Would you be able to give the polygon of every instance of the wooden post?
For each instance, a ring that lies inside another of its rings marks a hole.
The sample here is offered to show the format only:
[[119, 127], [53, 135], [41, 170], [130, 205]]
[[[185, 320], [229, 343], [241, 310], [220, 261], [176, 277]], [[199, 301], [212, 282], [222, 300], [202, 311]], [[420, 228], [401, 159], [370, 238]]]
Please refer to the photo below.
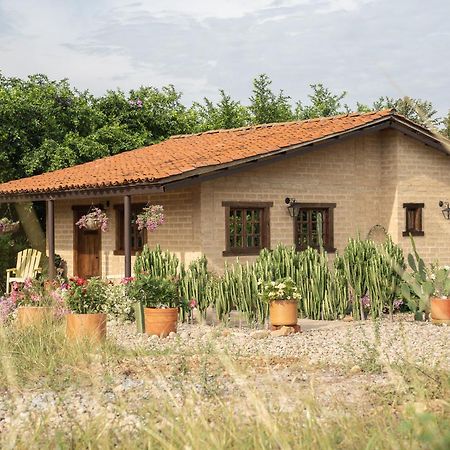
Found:
[[50, 280], [54, 280], [56, 276], [55, 261], [55, 235], [54, 212], [54, 200], [50, 199], [51, 200], [47, 200], [47, 221], [46, 226], [48, 246], [48, 256], [49, 260], [48, 269], [48, 276]]
[[[131, 199], [130, 195], [124, 195], [124, 244], [125, 266], [125, 277], [131, 277]], [[139, 333], [143, 333], [145, 330], [143, 307], [141, 302], [137, 302], [134, 307], [135, 311], [136, 326]]]
[[125, 195], [124, 198], [124, 244], [125, 266], [125, 277], [131, 277], [131, 199], [130, 195]]

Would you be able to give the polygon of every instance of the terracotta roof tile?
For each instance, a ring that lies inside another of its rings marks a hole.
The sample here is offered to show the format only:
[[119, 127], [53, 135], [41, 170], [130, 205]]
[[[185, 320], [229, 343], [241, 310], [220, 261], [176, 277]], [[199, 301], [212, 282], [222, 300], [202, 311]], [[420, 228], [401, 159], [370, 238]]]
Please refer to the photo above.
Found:
[[87, 163], [31, 177], [0, 184], [0, 195], [47, 192], [74, 189], [83, 189], [151, 182], [163, 182], [166, 178], [184, 174], [193, 170], [241, 160], [246, 158], [264, 155], [291, 146], [305, 143], [370, 124], [393, 114], [392, 109], [377, 112], [354, 114], [292, 122], [268, 124], [225, 130], [217, 130], [188, 135], [177, 135], [157, 144], [129, 151]]

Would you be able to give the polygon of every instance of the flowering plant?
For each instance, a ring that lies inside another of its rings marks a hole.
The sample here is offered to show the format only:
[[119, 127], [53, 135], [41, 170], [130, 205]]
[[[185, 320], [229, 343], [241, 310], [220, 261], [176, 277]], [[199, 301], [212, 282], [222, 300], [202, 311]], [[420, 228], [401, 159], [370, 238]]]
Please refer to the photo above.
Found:
[[26, 279], [22, 286], [17, 283], [13, 283], [11, 292], [8, 296], [0, 297], [0, 323], [6, 323], [13, 317], [17, 308], [21, 306], [52, 307], [56, 318], [60, 318], [67, 312], [63, 296], [65, 286], [55, 280], [54, 282]]
[[127, 285], [132, 281], [132, 277], [126, 278], [126, 282], [123, 281], [119, 284], [111, 284], [106, 287], [106, 301], [104, 310], [108, 315], [108, 317], [123, 322], [132, 321], [134, 318], [134, 305], [135, 301], [127, 295]]
[[55, 302], [53, 297], [50, 295], [50, 291], [46, 289], [41, 281], [28, 278], [24, 281], [22, 288], [18, 283], [13, 283], [11, 295], [10, 296], [17, 306], [53, 307]]
[[258, 285], [261, 286], [260, 297], [265, 301], [269, 302], [277, 300], [287, 300], [298, 301], [302, 298], [295, 283], [290, 277], [288, 277], [276, 281], [264, 282], [261, 280], [258, 281]]
[[67, 287], [64, 293], [64, 297], [68, 308], [72, 313], [83, 314], [92, 314], [104, 312], [108, 298], [108, 283], [98, 278], [92, 278], [88, 280], [79, 277], [75, 277], [68, 280]]
[[0, 233], [8, 233], [16, 231], [19, 226], [19, 222], [15, 222], [5, 217], [0, 219]]
[[143, 212], [137, 215], [136, 221], [135, 221], [138, 227], [138, 230], [142, 230], [145, 228], [151, 232], [155, 230], [159, 226], [163, 224], [165, 219], [164, 214], [164, 209], [162, 205], [151, 205], [143, 208]]
[[84, 228], [90, 230], [101, 229], [102, 232], [107, 232], [109, 220], [105, 212], [98, 208], [94, 207], [91, 211], [81, 217], [76, 223], [76, 224], [80, 229]]

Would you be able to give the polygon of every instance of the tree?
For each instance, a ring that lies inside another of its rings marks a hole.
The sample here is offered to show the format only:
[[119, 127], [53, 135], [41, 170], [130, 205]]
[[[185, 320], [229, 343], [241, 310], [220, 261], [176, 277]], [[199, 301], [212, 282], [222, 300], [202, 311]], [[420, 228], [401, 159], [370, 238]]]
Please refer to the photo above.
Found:
[[450, 109], [447, 115], [442, 121], [443, 128], [442, 129], [442, 134], [449, 139], [450, 139]]
[[299, 101], [296, 106], [296, 117], [301, 120], [322, 117], [327, 117], [349, 112], [349, 109], [345, 104], [344, 111], [341, 107], [341, 102], [347, 93], [345, 91], [339, 94], [334, 94], [327, 88], [323, 86], [323, 83], [309, 85], [314, 92], [308, 96], [310, 100], [310, 105], [305, 106]]
[[215, 105], [212, 101], [205, 97], [204, 100], [204, 104], [194, 103], [192, 109], [198, 120], [198, 131], [203, 131], [217, 129], [227, 129], [241, 127], [250, 123], [250, 116], [247, 108], [238, 101], [232, 100], [230, 96], [226, 94], [224, 90], [219, 90], [220, 96], [219, 100]]
[[287, 121], [292, 120], [294, 117], [290, 103], [289, 104], [290, 97], [284, 94], [284, 93], [281, 89], [278, 94], [273, 93], [270, 87], [272, 83], [267, 74], [262, 74], [253, 80], [253, 94], [250, 98], [250, 104], [248, 108], [250, 113], [250, 119], [253, 124], [258, 124]]
[[439, 123], [439, 118], [435, 117], [437, 113], [431, 102], [412, 98], [405, 96], [406, 97], [396, 99], [389, 97], [381, 97], [373, 103], [373, 110], [379, 110], [393, 108], [396, 112], [421, 125], [429, 127], [436, 127]]

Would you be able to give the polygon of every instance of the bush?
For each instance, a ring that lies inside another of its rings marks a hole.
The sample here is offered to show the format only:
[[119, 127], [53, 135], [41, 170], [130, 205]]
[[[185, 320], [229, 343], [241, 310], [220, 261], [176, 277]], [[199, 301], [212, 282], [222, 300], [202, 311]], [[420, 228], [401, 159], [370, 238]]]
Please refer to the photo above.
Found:
[[105, 312], [108, 296], [108, 284], [104, 281], [98, 278], [92, 278], [88, 280], [76, 277], [70, 279], [67, 285], [67, 289], [64, 294], [65, 301], [68, 308], [71, 312], [79, 314], [92, 314]]
[[106, 301], [104, 310], [110, 318], [116, 319], [120, 321], [130, 321], [134, 320], [134, 306], [135, 300], [127, 295], [127, 289], [126, 284], [122, 283], [120, 284], [111, 284], [106, 287]]
[[149, 275], [140, 274], [126, 285], [126, 291], [127, 295], [132, 302], [141, 302], [145, 308], [171, 308], [180, 306], [180, 299], [177, 284], [173, 281], [167, 279], [159, 278]]

